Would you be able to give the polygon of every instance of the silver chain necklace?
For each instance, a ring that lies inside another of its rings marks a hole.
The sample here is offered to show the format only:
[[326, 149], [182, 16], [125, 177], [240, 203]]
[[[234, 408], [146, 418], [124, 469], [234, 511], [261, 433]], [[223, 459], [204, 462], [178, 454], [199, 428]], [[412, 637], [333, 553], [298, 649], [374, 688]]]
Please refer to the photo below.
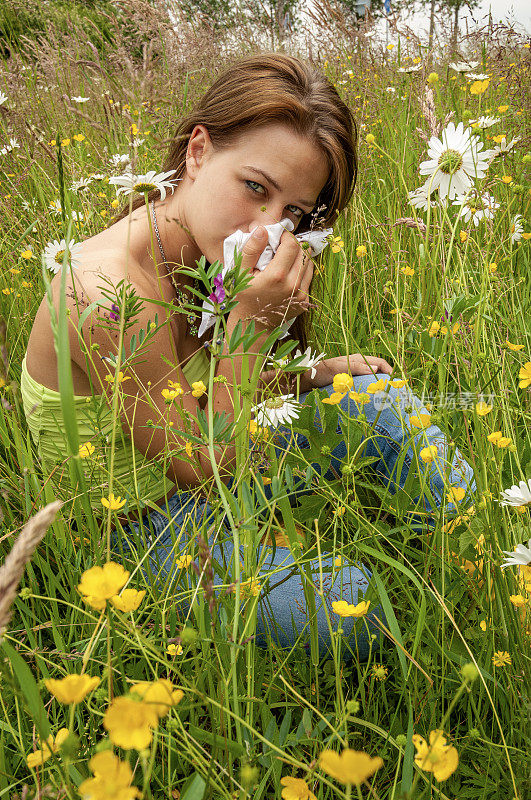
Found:
[[[180, 304], [183, 305], [190, 302], [190, 298], [181, 288], [175, 279], [173, 273], [169, 271], [166, 256], [162, 244], [160, 236], [156, 217], [154, 201], [151, 201], [150, 206], [154, 229], [159, 247], [166, 269], [176, 293], [176, 297]], [[198, 331], [195, 313], [191, 312], [187, 317], [191, 335], [198, 336]], [[194, 287], [198, 289], [198, 284], [197, 279], [194, 279]]]

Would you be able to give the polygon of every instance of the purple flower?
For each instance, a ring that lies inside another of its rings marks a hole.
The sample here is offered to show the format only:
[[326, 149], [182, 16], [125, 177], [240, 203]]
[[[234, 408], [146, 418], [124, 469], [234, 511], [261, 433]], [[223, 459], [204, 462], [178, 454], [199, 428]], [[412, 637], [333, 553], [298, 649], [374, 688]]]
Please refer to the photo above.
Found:
[[208, 299], [213, 303], [217, 303], [221, 304], [225, 299], [226, 294], [223, 285], [223, 278], [222, 273], [215, 276], [213, 283], [214, 283], [214, 291], [210, 294]]
[[112, 303], [111, 310], [109, 314], [110, 319], [114, 321], [118, 321], [119, 319], [119, 308], [116, 304]]

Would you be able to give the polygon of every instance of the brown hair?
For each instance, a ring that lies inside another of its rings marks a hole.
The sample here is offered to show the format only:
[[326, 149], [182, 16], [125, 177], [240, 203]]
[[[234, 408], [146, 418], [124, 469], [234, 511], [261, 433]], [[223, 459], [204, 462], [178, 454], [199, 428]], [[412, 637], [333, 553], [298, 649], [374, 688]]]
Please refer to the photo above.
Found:
[[[194, 109], [180, 120], [163, 166], [162, 171], [176, 170], [171, 179], [183, 177], [186, 167], [186, 155], [189, 138], [195, 126], [201, 124], [207, 128], [214, 147], [219, 150], [230, 147], [245, 131], [269, 124], [285, 124], [298, 134], [306, 137], [325, 153], [330, 169], [329, 177], [319, 196], [314, 211], [301, 217], [296, 233], [306, 232], [314, 227], [325, 227], [333, 224], [352, 196], [357, 176], [357, 130], [351, 111], [339, 96], [335, 88], [319, 70], [295, 57], [279, 53], [266, 53], [241, 59], [223, 72], [202, 97]], [[304, 350], [306, 347], [306, 334], [303, 319], [306, 315], [301, 313], [291, 329]], [[113, 219], [111, 225], [129, 214], [129, 202]], [[132, 209], [145, 204], [144, 196], [139, 196], [133, 201]], [[148, 194], [148, 201], [160, 197], [157, 189]]]

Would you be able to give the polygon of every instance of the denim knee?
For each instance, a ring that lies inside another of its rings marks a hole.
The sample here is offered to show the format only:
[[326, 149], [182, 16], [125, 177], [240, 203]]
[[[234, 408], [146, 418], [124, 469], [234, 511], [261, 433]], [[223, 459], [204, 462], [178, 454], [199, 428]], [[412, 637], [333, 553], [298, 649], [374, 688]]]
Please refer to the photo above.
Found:
[[310, 621], [310, 612], [303, 589], [303, 578], [294, 563], [288, 548], [277, 547], [274, 558], [268, 564], [266, 559], [263, 570], [268, 572], [283, 563], [285, 568], [269, 578], [269, 585], [264, 587], [258, 602], [256, 640], [259, 646], [266, 647], [271, 639], [280, 648], [291, 648], [298, 644], [310, 651], [310, 623], [316, 626], [320, 659], [331, 654], [331, 632], [341, 630], [341, 656], [344, 661], [353, 658], [363, 661], [368, 659], [371, 649], [376, 649], [380, 640], [378, 621], [385, 622], [382, 608], [378, 605], [365, 615], [358, 618], [350, 616], [341, 617], [333, 610], [332, 603], [341, 599], [352, 605], [358, 605], [366, 595], [371, 573], [361, 564], [348, 565], [335, 568], [333, 555], [324, 553], [321, 559], [322, 575], [318, 563], [312, 563], [313, 594], [315, 601], [315, 618]]
[[[447, 436], [435, 425], [415, 431], [411, 424], [411, 417], [428, 413], [421, 400], [407, 387], [388, 387], [372, 395], [367, 403], [357, 402], [346, 393], [340, 402], [341, 409], [350, 417], [356, 417], [362, 412], [373, 431], [367, 438], [361, 455], [373, 457], [377, 459], [370, 467], [383, 481], [392, 494], [404, 487], [409, 475], [419, 481], [423, 475], [435, 503], [424, 494], [411, 497], [411, 505], [415, 507], [421, 500], [425, 512], [433, 512], [445, 502], [449, 486], [465, 488], [468, 503], [477, 489], [472, 469], [457, 449], [450, 457]], [[366, 391], [369, 385], [380, 380], [389, 381], [389, 375], [379, 373], [375, 375], [354, 376], [353, 390], [361, 394]], [[437, 449], [437, 463], [426, 465], [419, 456], [421, 449], [434, 445]], [[346, 446], [342, 441], [333, 452], [333, 467], [338, 468], [336, 461], [346, 456]], [[457, 513], [458, 509], [454, 502], [447, 502], [446, 513]], [[325, 387], [329, 395], [333, 390], [333, 386]]]

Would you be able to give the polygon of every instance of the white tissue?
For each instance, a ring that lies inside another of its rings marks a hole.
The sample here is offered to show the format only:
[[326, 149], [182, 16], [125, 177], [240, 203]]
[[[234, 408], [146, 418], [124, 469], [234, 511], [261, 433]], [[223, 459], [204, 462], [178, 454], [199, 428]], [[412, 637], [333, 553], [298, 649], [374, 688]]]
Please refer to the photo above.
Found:
[[[255, 266], [262, 271], [271, 261], [279, 245], [282, 234], [287, 228], [290, 232], [295, 228], [294, 224], [288, 217], [277, 223], [264, 226], [268, 234], [268, 243]], [[254, 231], [246, 233], [238, 229], [223, 241], [223, 266], [221, 272], [224, 279], [226, 273], [234, 266], [234, 253], [235, 247], [239, 253]], [[314, 255], [318, 255], [325, 248], [328, 243], [325, 239], [334, 232], [332, 228], [317, 230], [294, 235], [299, 242], [308, 242], [313, 251]], [[215, 318], [213, 312], [213, 306], [209, 300], [205, 300], [203, 304], [203, 311], [198, 333], [199, 337], [214, 324]], [[284, 338], [289, 328], [296, 319], [290, 319], [283, 324], [284, 334], [279, 338]]]

